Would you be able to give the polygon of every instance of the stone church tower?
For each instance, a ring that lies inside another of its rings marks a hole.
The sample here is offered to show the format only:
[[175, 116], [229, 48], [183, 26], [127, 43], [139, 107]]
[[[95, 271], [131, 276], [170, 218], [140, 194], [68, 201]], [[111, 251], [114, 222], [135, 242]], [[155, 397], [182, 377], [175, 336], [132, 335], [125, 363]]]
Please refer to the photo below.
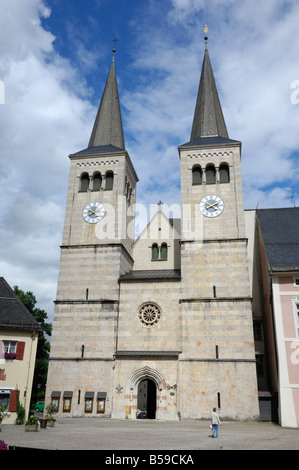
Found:
[[259, 415], [251, 306], [248, 271], [241, 174], [241, 143], [228, 137], [208, 52], [206, 48], [199, 87], [190, 142], [178, 147], [181, 166], [181, 220], [167, 219], [160, 203], [157, 212], [137, 240], [133, 243], [137, 175], [125, 147], [115, 69], [114, 56], [88, 147], [84, 150], [70, 156], [71, 165], [55, 312], [46, 397], [46, 403], [53, 402], [62, 416], [91, 416], [135, 419], [139, 410], [146, 409], [148, 419], [208, 418], [214, 405], [225, 419], [254, 419]]

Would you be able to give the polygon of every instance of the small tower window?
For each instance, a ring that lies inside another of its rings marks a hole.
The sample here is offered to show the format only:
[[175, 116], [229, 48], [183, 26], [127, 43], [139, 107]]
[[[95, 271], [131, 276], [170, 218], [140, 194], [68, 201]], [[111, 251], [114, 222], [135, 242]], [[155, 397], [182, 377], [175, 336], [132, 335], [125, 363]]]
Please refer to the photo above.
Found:
[[81, 176], [80, 181], [80, 191], [87, 191], [89, 188], [89, 175], [87, 173], [83, 173]]
[[156, 243], [153, 244], [151, 248], [152, 260], [153, 261], [167, 261], [167, 254], [168, 250], [167, 243], [163, 242], [161, 246], [160, 246]]
[[215, 166], [211, 164], [206, 167], [206, 184], [215, 184], [216, 182], [216, 173]]
[[152, 260], [158, 260], [159, 256], [159, 251], [158, 246], [156, 243], [152, 245]]
[[94, 174], [93, 179], [93, 190], [95, 191], [99, 191], [101, 189], [102, 181], [101, 173], [98, 172]]
[[166, 243], [162, 243], [161, 248], [161, 260], [162, 260], [166, 261], [167, 259], [167, 245]]
[[219, 168], [220, 182], [221, 183], [228, 183], [230, 182], [229, 167], [227, 164], [221, 164]]
[[201, 185], [202, 183], [202, 170], [200, 166], [194, 166], [192, 170], [192, 185]]
[[106, 175], [106, 184], [105, 189], [108, 190], [112, 190], [113, 188], [113, 183], [114, 177], [113, 172], [107, 172]]

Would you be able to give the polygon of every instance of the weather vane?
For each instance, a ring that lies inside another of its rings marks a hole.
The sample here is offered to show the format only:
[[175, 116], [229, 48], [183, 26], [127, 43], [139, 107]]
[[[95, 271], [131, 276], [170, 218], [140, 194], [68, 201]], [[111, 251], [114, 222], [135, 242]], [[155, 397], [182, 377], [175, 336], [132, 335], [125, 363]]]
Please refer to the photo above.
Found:
[[204, 37], [205, 41], [206, 48], [207, 50], [207, 46], [208, 36], [207, 35], [209, 30], [208, 29], [207, 25], [206, 24], [204, 29], [205, 30], [203, 30], [205, 34], [205, 39]]

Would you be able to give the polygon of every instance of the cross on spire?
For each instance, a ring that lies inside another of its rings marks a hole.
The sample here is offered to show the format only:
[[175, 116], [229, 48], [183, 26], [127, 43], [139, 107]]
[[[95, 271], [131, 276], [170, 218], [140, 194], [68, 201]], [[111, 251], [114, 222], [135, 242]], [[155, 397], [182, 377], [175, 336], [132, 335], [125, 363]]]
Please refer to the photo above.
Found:
[[116, 50], [115, 45], [115, 43], [119, 40], [115, 38], [111, 41], [114, 43], [113, 52], [117, 51]]

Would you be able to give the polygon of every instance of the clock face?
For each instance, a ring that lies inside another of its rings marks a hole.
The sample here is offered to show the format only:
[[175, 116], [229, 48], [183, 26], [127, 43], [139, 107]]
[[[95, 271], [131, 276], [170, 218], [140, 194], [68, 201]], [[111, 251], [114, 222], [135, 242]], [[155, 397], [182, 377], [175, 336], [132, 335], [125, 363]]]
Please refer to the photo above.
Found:
[[99, 202], [91, 202], [84, 207], [82, 215], [84, 220], [88, 223], [93, 224], [97, 223], [102, 220], [106, 212], [104, 206]]
[[222, 199], [219, 196], [215, 195], [208, 195], [203, 198], [200, 202], [200, 210], [202, 214], [206, 217], [210, 218], [214, 218], [218, 216], [223, 212], [224, 208], [224, 203]]

